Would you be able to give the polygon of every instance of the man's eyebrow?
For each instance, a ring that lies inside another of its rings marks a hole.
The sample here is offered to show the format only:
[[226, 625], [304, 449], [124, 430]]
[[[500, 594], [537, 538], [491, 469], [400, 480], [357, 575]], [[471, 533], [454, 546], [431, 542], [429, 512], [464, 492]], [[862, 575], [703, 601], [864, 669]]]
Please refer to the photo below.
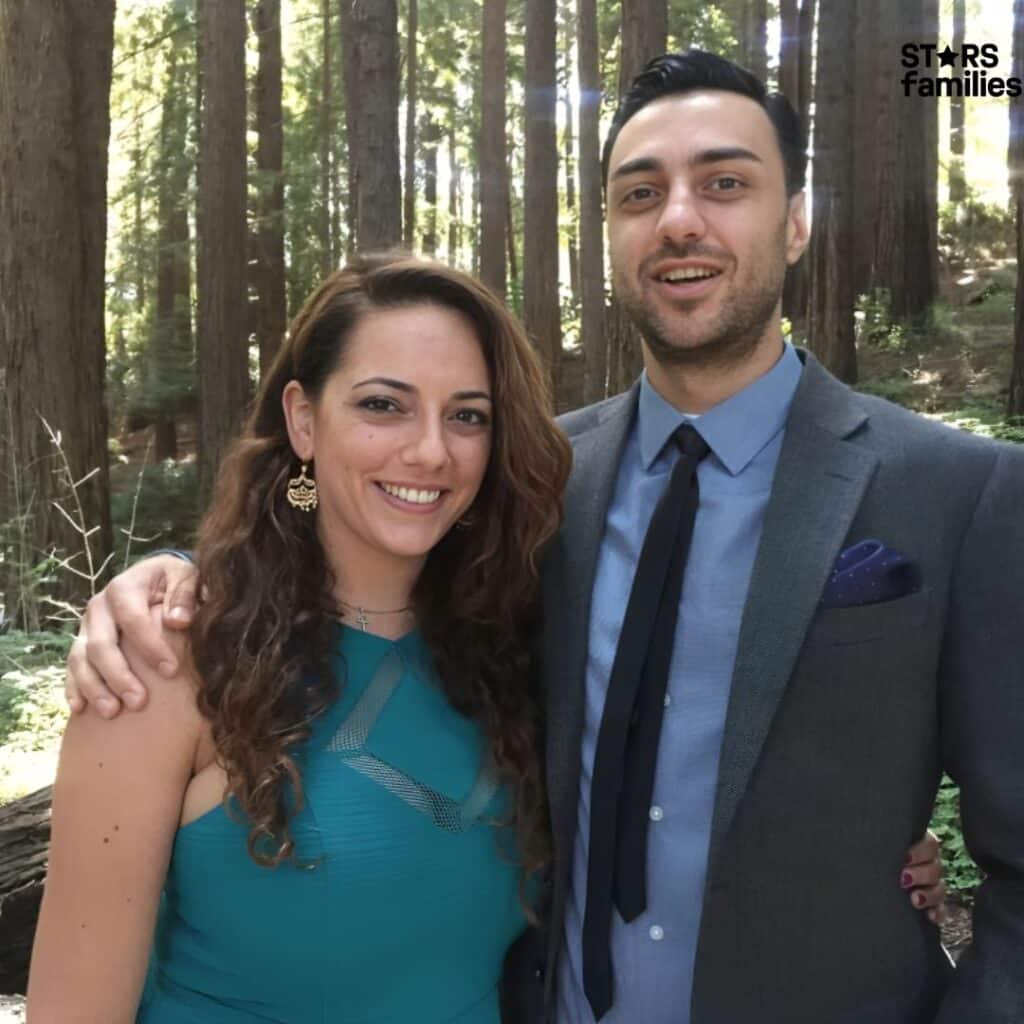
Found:
[[695, 166], [737, 160], [745, 160], [763, 163], [762, 158], [752, 151], [743, 147], [734, 146], [732, 147], [722, 147], [705, 150], [697, 153], [689, 161], [691, 166]]
[[[735, 160], [744, 160], [763, 163], [762, 158], [752, 151], [740, 146], [730, 146], [703, 150], [693, 155], [688, 162], [690, 166], [699, 166]], [[617, 167], [610, 176], [609, 182], [638, 173], [662, 172], [664, 168], [662, 161], [654, 157], [642, 156], [625, 162]]]
[[621, 164], [612, 173], [609, 180], [613, 181], [637, 173], [661, 171], [664, 167], [661, 161], [652, 157], [639, 157]]

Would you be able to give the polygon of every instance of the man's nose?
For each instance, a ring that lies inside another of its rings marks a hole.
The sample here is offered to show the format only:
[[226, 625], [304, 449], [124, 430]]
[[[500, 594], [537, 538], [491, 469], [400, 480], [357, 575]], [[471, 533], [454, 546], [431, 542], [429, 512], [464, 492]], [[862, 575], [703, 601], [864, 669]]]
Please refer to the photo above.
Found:
[[688, 187], [679, 186], [670, 191], [661, 212], [658, 223], [659, 236], [664, 241], [679, 245], [703, 237], [706, 231], [706, 224], [697, 198]]

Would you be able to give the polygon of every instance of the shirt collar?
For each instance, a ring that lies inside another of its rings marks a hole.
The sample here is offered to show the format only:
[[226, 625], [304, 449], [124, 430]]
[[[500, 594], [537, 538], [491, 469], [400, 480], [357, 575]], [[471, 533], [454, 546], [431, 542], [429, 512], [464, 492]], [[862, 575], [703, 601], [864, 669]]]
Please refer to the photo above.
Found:
[[644, 371], [641, 377], [637, 425], [642, 463], [645, 470], [649, 470], [676, 429], [685, 422], [693, 423], [714, 454], [732, 476], [738, 475], [784, 426], [792, 399], [798, 385], [803, 366], [793, 346], [786, 342], [781, 356], [770, 370], [737, 393], [698, 416], [682, 414], [656, 391]]

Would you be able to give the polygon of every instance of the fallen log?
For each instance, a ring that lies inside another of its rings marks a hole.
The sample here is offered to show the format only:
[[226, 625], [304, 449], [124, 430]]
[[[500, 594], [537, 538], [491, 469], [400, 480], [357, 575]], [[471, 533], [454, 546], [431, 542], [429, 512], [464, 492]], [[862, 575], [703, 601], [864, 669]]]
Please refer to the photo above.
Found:
[[48, 859], [52, 787], [48, 787], [0, 807], [0, 994], [25, 993], [32, 944], [41, 901]]

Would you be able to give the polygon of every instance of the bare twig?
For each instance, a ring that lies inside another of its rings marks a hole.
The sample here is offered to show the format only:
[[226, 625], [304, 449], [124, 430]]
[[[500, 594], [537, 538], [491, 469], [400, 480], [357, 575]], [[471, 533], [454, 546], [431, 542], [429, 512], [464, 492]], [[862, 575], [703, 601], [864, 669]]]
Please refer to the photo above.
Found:
[[148, 462], [150, 452], [153, 445], [152, 435], [147, 442], [142, 464], [139, 471], [132, 503], [130, 522], [126, 534], [126, 542], [123, 569], [128, 568], [132, 539], [133, 541], [137, 507], [143, 481], [144, 472]]

